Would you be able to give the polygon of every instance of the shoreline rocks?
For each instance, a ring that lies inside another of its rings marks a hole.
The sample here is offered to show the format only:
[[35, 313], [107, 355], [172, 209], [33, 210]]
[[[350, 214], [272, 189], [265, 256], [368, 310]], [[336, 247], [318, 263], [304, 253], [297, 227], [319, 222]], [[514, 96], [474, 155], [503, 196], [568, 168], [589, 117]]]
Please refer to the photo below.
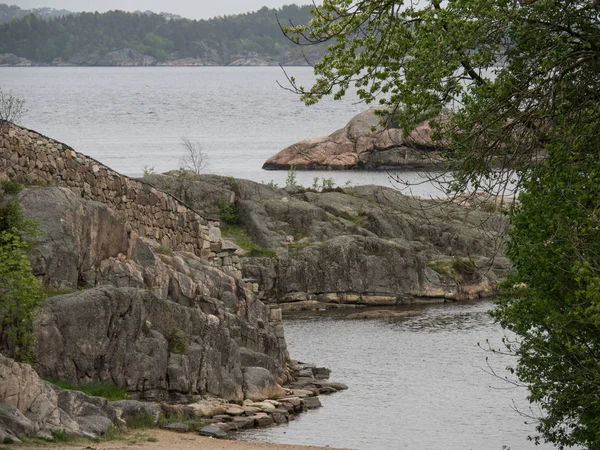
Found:
[[329, 370], [293, 361], [288, 362], [295, 381], [281, 391], [281, 398], [256, 401], [248, 399], [230, 402], [219, 399], [198, 399], [192, 403], [182, 404], [143, 402], [132, 400], [109, 401], [103, 398], [90, 396], [78, 391], [63, 389], [41, 379], [29, 365], [19, 363], [0, 355], [0, 433], [0, 443], [6, 439], [18, 444], [25, 437], [35, 437], [52, 440], [57, 433], [92, 439], [105, 435], [111, 427], [126, 430], [129, 421], [140, 422], [178, 432], [197, 432], [201, 435], [227, 439], [230, 433], [244, 429], [264, 427], [286, 423], [305, 411], [322, 407], [318, 395], [328, 395], [348, 388], [345, 384], [325, 381], [329, 375]]
[[[60, 57], [56, 58], [50, 63], [44, 63], [17, 56], [11, 53], [0, 54], [0, 67], [24, 67], [28, 66], [35, 67], [210, 67], [214, 66], [229, 67], [241, 67], [284, 66], [288, 67], [297, 66], [309, 66], [308, 59], [293, 51], [277, 59], [269, 55], [262, 55], [255, 52], [246, 52], [239, 54], [231, 54], [221, 55], [214, 49], [206, 48], [203, 57], [183, 57], [176, 53], [168, 55], [167, 59], [159, 60], [152, 56], [131, 48], [123, 48], [110, 50], [92, 50], [88, 52], [83, 51], [66, 60]], [[323, 56], [321, 51], [313, 51], [307, 56], [313, 60], [318, 60]]]
[[370, 108], [351, 119], [345, 127], [336, 131], [329, 135], [310, 138], [290, 146], [271, 157], [261, 167], [266, 170], [288, 170], [292, 167], [297, 170], [430, 170], [443, 168], [446, 160], [443, 155], [444, 148], [432, 140], [432, 131], [427, 122], [422, 123], [408, 136], [404, 136], [401, 130], [391, 124], [382, 127], [383, 118], [378, 112], [384, 111], [379, 108]]

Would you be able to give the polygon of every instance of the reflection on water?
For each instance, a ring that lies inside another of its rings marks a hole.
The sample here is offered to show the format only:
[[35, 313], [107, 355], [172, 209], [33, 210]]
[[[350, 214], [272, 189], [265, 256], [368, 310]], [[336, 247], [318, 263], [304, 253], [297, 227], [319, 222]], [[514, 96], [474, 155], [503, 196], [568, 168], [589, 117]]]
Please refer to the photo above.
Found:
[[506, 366], [514, 362], [512, 358], [483, 350], [477, 345], [489, 339], [493, 346], [499, 347], [504, 333], [491, 319], [488, 313], [491, 303], [433, 305], [417, 308], [423, 310], [423, 315], [400, 320], [344, 320], [341, 313], [286, 321], [286, 336], [292, 357], [332, 368], [332, 379], [349, 384], [349, 391], [322, 397], [323, 408], [303, 414], [296, 420], [284, 426], [241, 433], [239, 439], [363, 449], [493, 449], [501, 450], [505, 446], [515, 449], [552, 448], [544, 445], [536, 447], [526, 438], [535, 431], [513, 407], [529, 412], [524, 388], [515, 388], [490, 373], [490, 368], [502, 376]]

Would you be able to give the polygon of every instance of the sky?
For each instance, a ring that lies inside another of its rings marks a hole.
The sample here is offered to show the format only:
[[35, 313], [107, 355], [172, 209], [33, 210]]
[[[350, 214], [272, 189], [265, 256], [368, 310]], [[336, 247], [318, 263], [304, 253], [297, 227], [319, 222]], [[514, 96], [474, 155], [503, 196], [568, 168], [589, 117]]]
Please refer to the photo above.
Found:
[[57, 9], [64, 9], [75, 12], [84, 11], [96, 11], [103, 12], [108, 10], [117, 9], [128, 11], [143, 10], [150, 10], [157, 13], [164, 12], [176, 14], [193, 19], [206, 19], [217, 16], [243, 13], [257, 10], [264, 6], [275, 8], [288, 4], [310, 4], [312, 0], [176, 0], [4, 0], [0, 2], [18, 6], [23, 9], [28, 9], [40, 7], [51, 7]]

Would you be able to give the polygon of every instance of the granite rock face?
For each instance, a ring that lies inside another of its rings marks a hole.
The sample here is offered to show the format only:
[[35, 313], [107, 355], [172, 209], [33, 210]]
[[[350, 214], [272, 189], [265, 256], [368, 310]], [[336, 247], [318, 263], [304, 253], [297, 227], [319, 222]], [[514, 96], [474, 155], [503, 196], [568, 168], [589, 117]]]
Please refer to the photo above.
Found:
[[31, 366], [19, 363], [0, 355], [0, 438], [14, 438], [26, 436], [36, 436], [50, 438], [56, 431], [63, 431], [70, 435], [85, 437], [94, 437], [104, 434], [112, 425], [125, 426], [126, 422], [121, 419], [121, 409], [115, 408], [105, 399], [89, 396], [79, 392], [63, 390], [43, 381]]
[[486, 212], [485, 208], [464, 208], [453, 203], [420, 199], [403, 195], [396, 190], [377, 186], [362, 186], [323, 192], [300, 189], [278, 189], [246, 180], [234, 180], [216, 176], [180, 177], [177, 172], [152, 176], [151, 182], [165, 190], [176, 193], [194, 207], [202, 205], [205, 213], [216, 214], [222, 201], [234, 203], [242, 225], [257, 244], [275, 251], [277, 257], [242, 257], [243, 276], [255, 282], [262, 298], [269, 302], [280, 304], [284, 311], [337, 307], [341, 304], [350, 305], [393, 306], [424, 300], [439, 301], [475, 298], [494, 294], [494, 286], [510, 267], [501, 250], [502, 237], [508, 223], [502, 215]]
[[178, 400], [191, 395], [210, 395], [233, 400], [244, 399], [243, 367], [264, 367], [280, 384], [286, 380], [285, 361], [287, 354], [281, 320], [272, 320], [271, 309], [255, 297], [227, 266], [218, 266], [192, 253], [176, 251], [161, 246], [156, 241], [127, 232], [122, 215], [101, 203], [83, 199], [66, 188], [37, 187], [24, 189], [19, 196], [25, 217], [36, 220], [42, 233], [35, 243], [31, 257], [34, 273], [48, 284], [77, 292], [48, 299], [37, 321], [38, 363], [42, 375], [67, 380], [77, 384], [102, 382], [126, 387], [132, 397], [141, 399]]
[[46, 304], [37, 324], [38, 363], [41, 376], [50, 376], [80, 384], [86, 384], [94, 381], [124, 386], [136, 397], [147, 400], [181, 400], [190, 395], [211, 395], [230, 400], [244, 400], [242, 368], [239, 355], [239, 346], [230, 327], [231, 319], [203, 313], [199, 308], [186, 307], [171, 301], [160, 299], [146, 290], [103, 286], [68, 295], [51, 298]]
[[268, 159], [263, 165], [263, 169], [272, 170], [287, 170], [293, 167], [298, 170], [378, 170], [429, 169], [441, 167], [444, 163], [443, 148], [433, 142], [431, 130], [427, 122], [421, 124], [407, 137], [397, 128], [392, 125], [381, 126], [382, 117], [376, 113], [379, 109], [371, 108], [352, 118], [345, 127], [336, 131], [329, 135], [310, 138], [290, 146]]

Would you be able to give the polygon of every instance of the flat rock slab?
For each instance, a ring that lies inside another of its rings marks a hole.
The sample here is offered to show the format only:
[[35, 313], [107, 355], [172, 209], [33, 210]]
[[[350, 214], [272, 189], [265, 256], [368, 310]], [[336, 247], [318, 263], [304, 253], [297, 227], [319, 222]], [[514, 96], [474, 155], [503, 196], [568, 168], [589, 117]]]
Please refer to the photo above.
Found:
[[215, 425], [209, 425], [204, 427], [198, 432], [202, 436], [206, 436], [221, 439], [227, 438], [228, 434], [219, 427]]
[[190, 431], [190, 428], [188, 424], [179, 422], [175, 422], [163, 426], [162, 428], [166, 430], [185, 433]]
[[307, 397], [303, 399], [304, 405], [309, 409], [315, 409], [321, 407], [322, 405], [319, 398], [317, 397]]

